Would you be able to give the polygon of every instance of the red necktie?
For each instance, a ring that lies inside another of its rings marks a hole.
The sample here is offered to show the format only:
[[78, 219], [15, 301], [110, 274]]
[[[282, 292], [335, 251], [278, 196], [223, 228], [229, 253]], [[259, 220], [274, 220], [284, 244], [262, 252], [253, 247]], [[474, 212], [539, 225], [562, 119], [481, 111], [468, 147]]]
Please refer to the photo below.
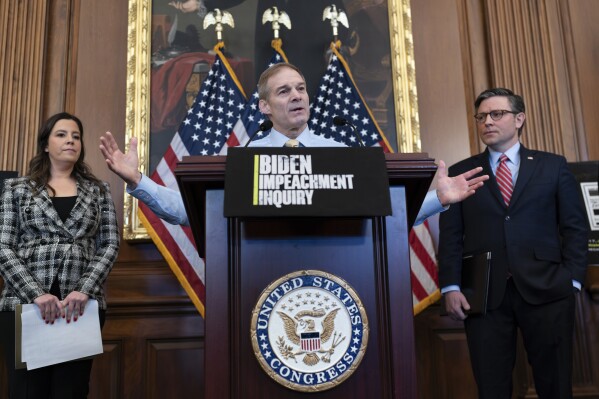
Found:
[[508, 157], [504, 154], [502, 154], [499, 159], [500, 161], [496, 171], [496, 179], [505, 203], [507, 205], [509, 205], [513, 190], [513, 186], [512, 177], [511, 173], [506, 163], [508, 161]]

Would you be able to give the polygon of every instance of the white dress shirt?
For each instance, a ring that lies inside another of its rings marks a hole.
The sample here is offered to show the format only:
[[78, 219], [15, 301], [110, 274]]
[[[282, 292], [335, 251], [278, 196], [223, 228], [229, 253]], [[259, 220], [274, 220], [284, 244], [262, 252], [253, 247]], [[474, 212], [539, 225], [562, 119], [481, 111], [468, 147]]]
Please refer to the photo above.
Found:
[[[345, 144], [314, 134], [307, 126], [296, 139], [298, 141], [305, 147], [347, 147]], [[283, 147], [290, 138], [277, 131], [273, 127], [270, 131], [269, 135], [261, 139], [249, 143], [248, 147]]]

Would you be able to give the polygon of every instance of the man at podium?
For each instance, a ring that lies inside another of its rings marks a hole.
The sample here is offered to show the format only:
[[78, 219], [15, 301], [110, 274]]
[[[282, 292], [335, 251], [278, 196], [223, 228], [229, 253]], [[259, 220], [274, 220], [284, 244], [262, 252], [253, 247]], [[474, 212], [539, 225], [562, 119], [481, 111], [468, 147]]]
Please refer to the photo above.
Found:
[[[252, 147], [281, 147], [285, 146], [326, 147], [346, 147], [342, 143], [316, 135], [307, 127], [310, 114], [309, 101], [305, 79], [300, 70], [290, 63], [277, 63], [266, 69], [260, 77], [258, 85], [259, 103], [260, 110], [272, 123], [270, 133], [262, 139], [248, 143]], [[182, 197], [179, 192], [158, 184], [141, 173], [138, 168], [137, 139], [132, 138], [128, 154], [121, 152], [112, 134], [108, 131], [101, 139], [100, 149], [110, 170], [122, 178], [127, 184], [127, 192], [144, 203], [159, 217], [172, 224], [189, 225]], [[472, 195], [488, 179], [488, 175], [471, 178], [481, 171], [481, 167], [475, 168], [455, 177], [448, 177], [444, 161], [439, 161], [437, 189], [428, 192], [417, 217], [415, 224], [420, 224], [427, 218], [449, 208], [450, 204], [459, 202]]]

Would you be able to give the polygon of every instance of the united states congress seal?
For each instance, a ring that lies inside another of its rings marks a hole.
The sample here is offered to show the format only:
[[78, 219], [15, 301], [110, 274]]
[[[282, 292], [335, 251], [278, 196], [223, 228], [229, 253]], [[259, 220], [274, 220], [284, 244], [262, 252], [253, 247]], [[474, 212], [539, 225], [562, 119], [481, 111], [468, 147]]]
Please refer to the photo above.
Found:
[[332, 388], [349, 378], [359, 365], [366, 351], [369, 330], [367, 316], [361, 300], [351, 286], [337, 276], [317, 270], [303, 270], [288, 274], [271, 283], [261, 294], [252, 313], [251, 328], [251, 337], [254, 353], [263, 370], [278, 383], [292, 390], [307, 392], [322, 391]]

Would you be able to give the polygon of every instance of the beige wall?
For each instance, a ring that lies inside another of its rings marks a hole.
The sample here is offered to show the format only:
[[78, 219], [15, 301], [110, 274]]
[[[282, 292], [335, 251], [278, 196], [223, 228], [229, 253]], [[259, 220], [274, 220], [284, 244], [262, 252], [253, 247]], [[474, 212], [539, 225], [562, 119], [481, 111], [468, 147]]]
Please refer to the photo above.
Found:
[[412, 0], [412, 11], [419, 113], [422, 150], [435, 159], [442, 159], [450, 165], [470, 155], [467, 118], [472, 114], [472, 107], [466, 102], [465, 94], [462, 58], [460, 44], [458, 16], [454, 0]]

